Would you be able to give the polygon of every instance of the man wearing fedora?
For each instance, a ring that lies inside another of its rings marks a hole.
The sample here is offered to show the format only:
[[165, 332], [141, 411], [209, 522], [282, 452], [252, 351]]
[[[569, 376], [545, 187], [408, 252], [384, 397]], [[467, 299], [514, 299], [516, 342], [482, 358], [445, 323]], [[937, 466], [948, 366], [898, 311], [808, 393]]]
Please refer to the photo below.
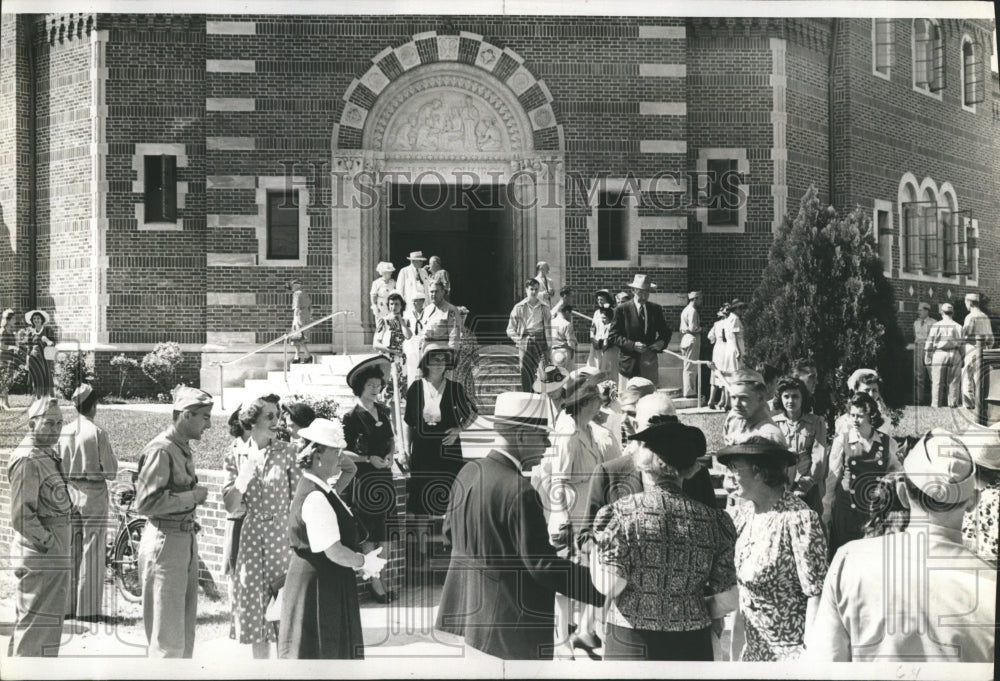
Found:
[[17, 580], [16, 617], [8, 654], [21, 657], [58, 656], [68, 600], [71, 568], [70, 543], [70, 518], [72, 507], [56, 447], [63, 422], [57, 399], [44, 397], [33, 401], [27, 411], [28, 434], [11, 455], [7, 470], [10, 489], [10, 517], [13, 536], [10, 550], [11, 568]]
[[645, 274], [636, 274], [630, 286], [633, 293], [633, 301], [616, 307], [608, 342], [620, 348], [619, 377], [619, 389], [623, 392], [629, 378], [641, 376], [658, 385], [658, 354], [666, 348], [671, 336], [671, 331], [665, 320], [661, 306], [649, 301], [650, 291], [656, 287]]
[[517, 348], [519, 357], [522, 391], [530, 392], [534, 383], [539, 365], [547, 356], [552, 336], [550, 307], [539, 298], [539, 286], [537, 280], [531, 279], [525, 282], [525, 298], [518, 302], [511, 311], [506, 332]]
[[980, 299], [978, 293], [970, 293], [965, 296], [965, 303], [968, 313], [963, 324], [963, 334], [966, 344], [964, 350], [964, 360], [961, 383], [964, 406], [968, 409], [975, 409], [975, 393], [978, 380], [979, 364], [977, 360], [978, 344], [981, 340], [984, 350], [993, 347], [994, 337], [989, 317], [980, 308]]
[[174, 392], [172, 424], [146, 445], [139, 459], [135, 505], [137, 511], [148, 518], [139, 549], [139, 563], [142, 586], [143, 617], [148, 645], [148, 656], [154, 658], [192, 658], [195, 639], [199, 558], [196, 533], [200, 529], [195, 520], [196, 508], [207, 500], [208, 489], [198, 482], [190, 442], [201, 438], [210, 425], [213, 402], [211, 395], [192, 387], [180, 386]]
[[410, 307], [414, 295], [419, 291], [429, 294], [427, 286], [429, 277], [424, 267], [427, 260], [421, 250], [411, 251], [408, 257], [409, 264], [399, 271], [396, 282], [396, 290], [403, 297], [406, 304]]
[[951, 303], [944, 303], [939, 306], [942, 318], [931, 327], [924, 350], [925, 362], [930, 368], [932, 384], [931, 407], [940, 407], [947, 398], [947, 406], [958, 407], [961, 376], [961, 365], [962, 327], [953, 320], [954, 308]]
[[964, 513], [976, 505], [975, 465], [963, 442], [952, 434], [932, 431], [911, 448], [895, 481], [895, 492], [911, 513], [905, 530], [849, 542], [839, 549], [830, 564], [815, 619], [806, 632], [806, 655], [815, 661], [924, 662], [994, 662], [995, 641], [996, 566], [980, 558], [962, 545], [961, 525]]
[[561, 593], [586, 604], [601, 605], [605, 600], [594, 587], [587, 568], [559, 557], [551, 545], [541, 499], [522, 472], [532, 469], [549, 446], [548, 411], [544, 396], [532, 393], [509, 392], [498, 395], [493, 418], [495, 434], [494, 446], [485, 458], [471, 461], [462, 469], [453, 485], [444, 527], [453, 547], [435, 628], [464, 638], [467, 645], [501, 659], [550, 660], [554, 653], [555, 593]]
[[697, 291], [688, 292], [689, 304], [681, 311], [679, 331], [682, 335], [680, 346], [680, 350], [685, 359], [682, 372], [682, 393], [685, 398], [696, 397], [700, 400], [697, 377], [701, 366], [695, 362], [700, 359], [701, 340], [702, 328], [698, 311], [701, 304], [701, 293]]
[[106, 540], [109, 504], [108, 483], [117, 477], [118, 462], [113, 452], [108, 433], [94, 422], [99, 395], [89, 384], [83, 383], [71, 397], [79, 416], [64, 427], [60, 437], [59, 448], [63, 472], [66, 477], [74, 509], [71, 531], [73, 562], [73, 576], [67, 613], [82, 621], [100, 621], [102, 617]]

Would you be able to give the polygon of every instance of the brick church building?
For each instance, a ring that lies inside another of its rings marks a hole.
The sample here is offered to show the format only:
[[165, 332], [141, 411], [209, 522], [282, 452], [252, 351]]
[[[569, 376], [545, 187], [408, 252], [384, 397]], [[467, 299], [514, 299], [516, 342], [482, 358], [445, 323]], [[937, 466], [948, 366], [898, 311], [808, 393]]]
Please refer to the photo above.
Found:
[[[959, 301], [970, 290], [1000, 302], [1000, 84], [990, 69], [992, 20], [972, 19], [314, 16], [64, 14], [2, 16], [0, 56], [0, 269], [0, 305], [22, 311], [38, 306], [49, 311], [60, 338], [95, 353], [99, 375], [107, 374], [109, 357], [122, 352], [144, 355], [160, 340], [178, 341], [190, 359], [189, 382], [214, 361], [253, 348], [287, 331], [291, 315], [287, 280], [300, 277], [318, 316], [348, 309], [347, 342], [354, 349], [371, 342], [373, 323], [367, 296], [379, 260], [403, 267], [411, 249], [441, 256], [451, 275], [454, 302], [468, 306], [484, 328], [506, 315], [538, 260], [550, 262], [552, 278], [579, 291], [584, 305], [595, 288], [621, 289], [639, 271], [651, 274], [674, 329], [690, 288], [704, 291], [707, 311], [734, 297], [750, 298], [766, 262], [774, 232], [811, 184], [841, 211], [859, 205], [870, 213], [907, 336], [919, 302]], [[312, 338], [320, 349], [341, 343], [326, 325]]]

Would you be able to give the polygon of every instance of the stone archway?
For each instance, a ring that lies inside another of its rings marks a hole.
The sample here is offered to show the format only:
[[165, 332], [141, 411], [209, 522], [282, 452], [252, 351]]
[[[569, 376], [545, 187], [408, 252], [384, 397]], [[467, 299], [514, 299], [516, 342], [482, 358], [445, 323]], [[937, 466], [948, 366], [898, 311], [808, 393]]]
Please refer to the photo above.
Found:
[[547, 88], [528, 71], [516, 53], [485, 43], [479, 35], [441, 36], [432, 33], [418, 36], [404, 46], [381, 52], [370, 69], [351, 84], [344, 97], [347, 102], [333, 133], [333, 287], [335, 308], [355, 311], [350, 329], [352, 346], [369, 343], [371, 324], [366, 297], [376, 262], [387, 257], [389, 187], [391, 182], [460, 184], [477, 178], [490, 178], [490, 183], [508, 185], [508, 196], [513, 196], [512, 223], [515, 239], [515, 266], [518, 278], [531, 277], [536, 259], [548, 259], [557, 278], [563, 269], [563, 138]]

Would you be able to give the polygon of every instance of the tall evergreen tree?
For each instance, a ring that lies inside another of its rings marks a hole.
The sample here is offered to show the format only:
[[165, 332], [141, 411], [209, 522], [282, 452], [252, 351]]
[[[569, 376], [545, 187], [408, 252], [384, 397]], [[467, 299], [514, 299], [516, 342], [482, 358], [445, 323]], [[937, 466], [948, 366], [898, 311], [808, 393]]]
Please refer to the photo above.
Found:
[[904, 338], [896, 320], [896, 304], [892, 288], [885, 278], [870, 217], [859, 207], [846, 216], [839, 216], [832, 207], [821, 206], [815, 186], [810, 187], [801, 200], [798, 216], [793, 220], [787, 217], [772, 246], [767, 267], [751, 301], [745, 320], [749, 360], [756, 363], [766, 362], [786, 372], [795, 359], [812, 358], [819, 372], [818, 403], [829, 407], [828, 418], [842, 412], [848, 398], [846, 380], [854, 370], [865, 367], [876, 369], [883, 380], [882, 397], [893, 411], [892, 422], [897, 422], [912, 372], [906, 359]]

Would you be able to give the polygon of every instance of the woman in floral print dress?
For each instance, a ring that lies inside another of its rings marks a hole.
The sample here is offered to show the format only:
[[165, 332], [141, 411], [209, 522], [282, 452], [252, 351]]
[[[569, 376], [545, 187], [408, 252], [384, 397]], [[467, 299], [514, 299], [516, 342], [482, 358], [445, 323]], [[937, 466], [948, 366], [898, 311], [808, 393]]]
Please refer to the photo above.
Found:
[[287, 526], [289, 505], [300, 475], [294, 445], [275, 439], [279, 408], [277, 395], [268, 395], [245, 402], [240, 411], [239, 419], [241, 427], [250, 434], [243, 447], [236, 446], [226, 457], [224, 468], [223, 498], [227, 513], [245, 512], [232, 584], [233, 604], [233, 622], [229, 636], [244, 644], [252, 644], [255, 659], [270, 657], [270, 642], [277, 640], [273, 626], [263, 618], [271, 595], [272, 585], [284, 575], [288, 567], [290, 554]]
[[795, 463], [797, 456], [780, 445], [762, 436], [750, 436], [745, 442], [720, 449], [716, 458], [734, 474], [739, 496], [749, 501], [734, 508], [734, 522], [737, 533], [735, 560], [739, 593], [739, 610], [733, 634], [733, 660], [750, 661], [779, 661], [799, 658], [804, 650], [804, 635], [807, 623], [815, 615], [828, 565], [826, 543], [819, 516], [789, 489], [787, 483], [787, 468]]
[[985, 559], [996, 563], [998, 556], [998, 523], [1000, 523], [1000, 430], [995, 426], [989, 428], [973, 425], [962, 434], [962, 440], [976, 464], [977, 487], [979, 488], [979, 498], [975, 508], [965, 513], [962, 524], [963, 540], [967, 548]]

